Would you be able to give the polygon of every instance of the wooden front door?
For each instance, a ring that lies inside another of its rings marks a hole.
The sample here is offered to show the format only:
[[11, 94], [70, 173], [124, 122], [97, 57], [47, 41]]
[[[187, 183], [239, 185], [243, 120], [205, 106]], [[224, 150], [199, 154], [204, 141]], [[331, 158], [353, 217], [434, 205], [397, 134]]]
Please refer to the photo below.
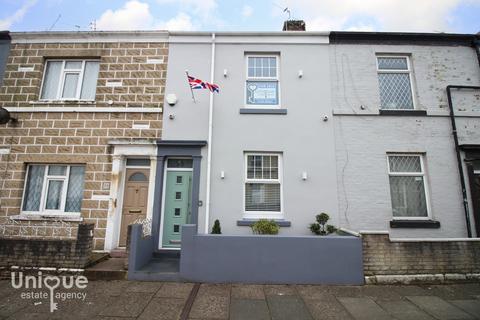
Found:
[[122, 247], [126, 246], [127, 233], [128, 225], [133, 224], [138, 219], [145, 219], [148, 202], [149, 169], [132, 169], [126, 169], [126, 178], [124, 195], [123, 200], [122, 218], [121, 225], [119, 244]]

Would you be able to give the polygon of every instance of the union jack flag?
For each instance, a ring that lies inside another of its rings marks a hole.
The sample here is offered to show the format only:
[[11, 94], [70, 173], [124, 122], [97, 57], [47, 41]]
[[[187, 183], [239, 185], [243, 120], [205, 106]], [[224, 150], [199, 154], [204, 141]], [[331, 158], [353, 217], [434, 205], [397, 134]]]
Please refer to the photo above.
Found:
[[217, 85], [206, 82], [188, 75], [188, 81], [191, 88], [192, 89], [207, 89], [211, 91], [211, 92], [215, 92], [219, 93], [219, 86]]

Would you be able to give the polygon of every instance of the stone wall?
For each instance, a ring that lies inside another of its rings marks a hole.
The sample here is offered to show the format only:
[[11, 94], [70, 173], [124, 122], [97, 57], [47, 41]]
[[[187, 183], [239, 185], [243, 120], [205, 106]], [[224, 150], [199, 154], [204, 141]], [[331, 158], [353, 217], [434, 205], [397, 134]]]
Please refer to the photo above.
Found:
[[[4, 151], [0, 155], [0, 226], [14, 216], [21, 214], [21, 205], [27, 165], [31, 163], [60, 164], [85, 164], [85, 182], [81, 213], [84, 222], [94, 224], [94, 249], [103, 251], [109, 205], [109, 200], [94, 200], [95, 196], [109, 196], [112, 167], [112, 148], [107, 144], [110, 139], [133, 140], [155, 140], [161, 138], [163, 100], [168, 54], [168, 43], [163, 42], [47, 43], [13, 43], [7, 63], [3, 85], [0, 89], [0, 106], [10, 109], [12, 115], [19, 122], [0, 126], [0, 148]], [[100, 59], [95, 101], [88, 102], [76, 101], [38, 101], [46, 60], [51, 58], [72, 59]], [[116, 87], [106, 86], [107, 80], [121, 81], [121, 86]], [[30, 220], [21, 220], [22, 225], [31, 226], [38, 222]], [[32, 72], [18, 72], [20, 67], [34, 67]], [[62, 107], [74, 108], [80, 112], [63, 111]], [[139, 112], [130, 108], [144, 108], [145, 112]], [[47, 234], [42, 238], [52, 238]], [[43, 108], [36, 111], [33, 107]], [[6, 231], [10, 236], [12, 230]], [[18, 107], [22, 109], [15, 112]]]
[[8, 269], [13, 266], [24, 267], [39, 267], [80, 269], [84, 268], [88, 262], [93, 246], [93, 234], [94, 224], [80, 224], [78, 227], [77, 239], [71, 239], [28, 239], [6, 238], [0, 238], [0, 269]]
[[363, 245], [364, 272], [366, 277], [370, 276], [397, 275], [419, 275], [423, 274], [438, 275], [458, 274], [467, 276], [470, 275], [480, 274], [480, 239], [474, 239], [470, 241], [454, 240], [443, 241], [439, 240], [411, 241], [407, 241], [391, 240], [388, 234], [362, 234]]

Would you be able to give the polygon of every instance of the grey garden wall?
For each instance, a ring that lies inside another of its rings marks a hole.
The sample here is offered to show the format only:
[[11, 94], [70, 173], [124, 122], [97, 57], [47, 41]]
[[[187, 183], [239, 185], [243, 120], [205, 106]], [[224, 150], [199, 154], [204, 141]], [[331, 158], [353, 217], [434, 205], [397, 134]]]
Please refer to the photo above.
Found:
[[180, 264], [180, 273], [182, 278], [188, 281], [209, 282], [275, 283], [292, 284], [354, 284], [359, 285], [364, 283], [361, 239], [349, 236], [341, 237], [258, 235], [214, 235], [196, 234], [196, 225], [183, 225], [182, 230], [182, 248]]
[[[355, 230], [389, 231], [393, 237], [467, 237], [461, 192], [447, 103], [446, 86], [450, 84], [461, 85], [480, 85], [480, 73], [478, 61], [472, 48], [461, 47], [383, 45], [339, 45], [330, 46], [330, 57], [332, 104], [334, 114], [336, 154], [340, 225]], [[440, 229], [390, 229], [389, 225], [392, 215], [389, 181], [387, 170], [387, 152], [416, 152], [425, 154], [426, 178], [429, 187], [432, 217], [441, 223]], [[412, 63], [414, 91], [418, 109], [427, 111], [427, 116], [378, 116], [380, 103], [375, 53], [395, 53], [410, 54]], [[460, 143], [480, 144], [480, 107], [472, 92], [454, 92], [454, 103], [457, 115]]]
[[[334, 152], [334, 134], [330, 101], [328, 36], [320, 34], [302, 33], [286, 36], [280, 33], [276, 35], [216, 35], [215, 83], [220, 86], [220, 94], [214, 94], [213, 133], [210, 229], [215, 219], [219, 218], [224, 234], [250, 234], [249, 226], [237, 226], [237, 222], [244, 217], [244, 151], [283, 152], [283, 180], [284, 218], [291, 222], [291, 227], [281, 227], [280, 235], [309, 235], [308, 224], [313, 222], [315, 215], [323, 211], [329, 213], [335, 225], [338, 220], [338, 212], [336, 168]], [[165, 106], [162, 139], [206, 140], [208, 133], [208, 108], [209, 96], [207, 91], [195, 90], [196, 104], [192, 101], [184, 70], [188, 69], [191, 75], [209, 81], [211, 52], [210, 35], [198, 36], [177, 35], [173, 34], [170, 41], [166, 93], [174, 93], [180, 98], [174, 107]], [[287, 110], [286, 114], [278, 115], [240, 114], [240, 109], [245, 108], [246, 53], [276, 53], [280, 54], [280, 92], [281, 108]], [[199, 232], [204, 232], [205, 211], [206, 147], [203, 151], [200, 197], [204, 204], [199, 211]], [[302, 180], [302, 171], [309, 175], [306, 181]], [[303, 70], [303, 78], [298, 77], [299, 70]], [[220, 178], [221, 171], [225, 171], [225, 179]], [[331, 120], [323, 122], [324, 114]], [[169, 119], [169, 115], [176, 115], [174, 120]]]

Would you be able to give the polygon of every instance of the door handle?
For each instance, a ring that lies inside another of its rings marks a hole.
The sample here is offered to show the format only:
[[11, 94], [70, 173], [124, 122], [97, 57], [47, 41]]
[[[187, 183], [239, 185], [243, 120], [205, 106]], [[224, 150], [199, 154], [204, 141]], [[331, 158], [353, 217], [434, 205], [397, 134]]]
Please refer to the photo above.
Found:
[[129, 210], [129, 213], [140, 213], [143, 211], [141, 210]]

